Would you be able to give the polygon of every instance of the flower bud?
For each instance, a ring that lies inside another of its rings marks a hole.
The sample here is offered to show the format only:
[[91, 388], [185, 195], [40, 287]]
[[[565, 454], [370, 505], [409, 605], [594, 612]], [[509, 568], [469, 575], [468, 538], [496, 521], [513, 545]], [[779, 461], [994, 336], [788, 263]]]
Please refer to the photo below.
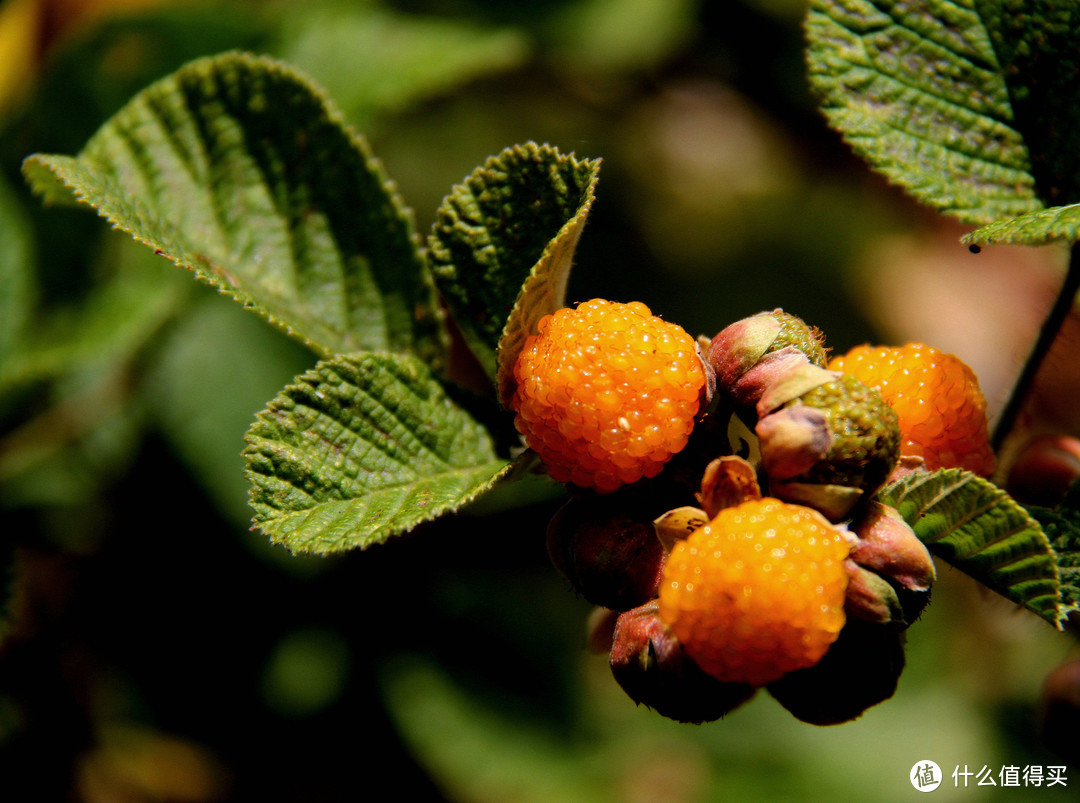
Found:
[[844, 562], [849, 578], [845, 599], [845, 614], [849, 617], [877, 624], [906, 623], [904, 612], [898, 594], [891, 584], [879, 574], [862, 567], [849, 558]]
[[853, 541], [848, 560], [851, 578], [845, 607], [850, 615], [869, 621], [881, 623], [889, 622], [898, 627], [907, 627], [919, 617], [930, 599], [930, 590], [936, 576], [933, 560], [926, 547], [894, 508], [872, 500], [848, 529], [857, 537]]
[[932, 557], [926, 547], [896, 509], [873, 500], [857, 521], [853, 523], [852, 529], [859, 538], [853, 546], [849, 557], [860, 565], [876, 572], [912, 591], [928, 591], [936, 578], [936, 572]]
[[1080, 743], [1076, 737], [1080, 724], [1080, 661], [1072, 661], [1058, 667], [1047, 676], [1042, 686], [1039, 724], [1042, 737], [1046, 745], [1068, 761], [1080, 763]]
[[757, 689], [747, 684], [722, 682], [704, 672], [685, 653], [681, 645], [660, 618], [655, 600], [620, 615], [616, 624], [610, 663], [615, 680], [635, 702], [646, 705], [664, 716], [680, 722], [699, 723], [716, 720], [750, 699]]
[[869, 708], [889, 698], [894, 694], [905, 663], [902, 633], [888, 626], [850, 620], [823, 658], [814, 666], [789, 673], [767, 686], [768, 691], [791, 713], [800, 720], [814, 725], [835, 725], [858, 718]]
[[555, 566], [584, 598], [592, 604], [615, 610], [627, 610], [641, 604], [656, 595], [665, 553], [651, 520], [625, 491], [607, 495], [589, 495], [570, 499], [552, 518], [547, 531], [548, 552]]
[[769, 493], [782, 499], [815, 507], [833, 521], [842, 520], [860, 500], [868, 498], [880, 488], [892, 473], [899, 456], [899, 431], [895, 412], [883, 401], [878, 393], [850, 375], [827, 372], [808, 366], [770, 388], [758, 403], [759, 413], [763, 413], [756, 427], [763, 464], [769, 479]]
[[1025, 504], [1055, 507], [1061, 502], [1070, 486], [1080, 478], [1080, 440], [1074, 437], [1059, 435], [1040, 435], [1029, 440], [1022, 448], [1009, 473], [1006, 488], [1013, 497]]
[[740, 416], [751, 425], [755, 419], [754, 410], [761, 395], [781, 377], [792, 369], [801, 365], [825, 366], [826, 356], [820, 332], [806, 325], [801, 319], [777, 309], [770, 312], [763, 312], [735, 322], [716, 335], [710, 343], [707, 360], [715, 370], [718, 391], [732, 400]]

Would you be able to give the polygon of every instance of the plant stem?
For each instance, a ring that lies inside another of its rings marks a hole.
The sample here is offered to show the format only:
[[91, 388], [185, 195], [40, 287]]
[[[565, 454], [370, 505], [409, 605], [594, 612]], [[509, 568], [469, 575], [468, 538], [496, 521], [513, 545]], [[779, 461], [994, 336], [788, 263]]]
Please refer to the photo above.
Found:
[[999, 450], [1015, 425], [1020, 413], [1027, 401], [1041, 367], [1071, 310], [1080, 287], [1080, 242], [1071, 246], [1067, 271], [1055, 301], [1042, 325], [1039, 334], [996, 425], [991, 442], [995, 451]]

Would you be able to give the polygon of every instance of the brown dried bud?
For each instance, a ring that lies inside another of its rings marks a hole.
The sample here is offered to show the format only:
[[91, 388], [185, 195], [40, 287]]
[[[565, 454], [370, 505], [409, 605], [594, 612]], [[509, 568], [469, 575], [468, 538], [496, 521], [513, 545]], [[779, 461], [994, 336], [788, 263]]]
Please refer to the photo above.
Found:
[[683, 506], [668, 511], [654, 521], [654, 526], [657, 536], [666, 552], [670, 552], [677, 542], [686, 538], [693, 532], [710, 521], [710, 516], [702, 509], [691, 506]]
[[755, 687], [746, 684], [722, 682], [704, 672], [685, 653], [681, 645], [658, 616], [656, 600], [619, 615], [609, 662], [616, 681], [635, 702], [646, 705], [664, 716], [680, 722], [699, 723], [716, 720], [750, 699], [756, 691]]
[[724, 508], [736, 506], [745, 501], [762, 497], [755, 469], [749, 462], [738, 456], [730, 455], [717, 458], [706, 467], [702, 481], [702, 488], [698, 498], [707, 516], [706, 522], [717, 515]]
[[1058, 667], [1046, 677], [1042, 689], [1039, 722], [1041, 734], [1045, 744], [1068, 761], [1080, 763], [1080, 742], [1077, 738], [1077, 733], [1080, 728], [1080, 661], [1072, 661]]

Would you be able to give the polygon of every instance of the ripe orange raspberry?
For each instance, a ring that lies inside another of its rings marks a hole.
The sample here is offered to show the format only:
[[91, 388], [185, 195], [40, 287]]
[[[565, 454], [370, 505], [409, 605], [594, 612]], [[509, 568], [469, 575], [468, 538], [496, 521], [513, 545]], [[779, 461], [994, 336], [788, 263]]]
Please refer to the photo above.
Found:
[[923, 456], [929, 469], [962, 468], [983, 476], [991, 475], [995, 466], [995, 458], [989, 443], [986, 402], [973, 371], [957, 357], [920, 343], [910, 343], [901, 347], [882, 347], [860, 346], [830, 361], [828, 368], [854, 375], [866, 385], [876, 388], [884, 399], [897, 413], [902, 438], [901, 456]]
[[721, 681], [765, 685], [796, 669], [814, 666], [833, 644], [845, 623], [844, 604], [848, 578], [844, 563], [850, 549], [844, 534], [815, 510], [767, 497], [724, 509], [712, 520], [675, 545], [665, 565], [659, 598], [659, 612], [692, 659], [704, 670]]
[[706, 384], [705, 370], [692, 337], [678, 326], [653, 316], [646, 305], [636, 302], [625, 304], [595, 299], [542, 318], [537, 333], [527, 339], [514, 367], [516, 389], [511, 403], [516, 413], [515, 425], [530, 447], [539, 454], [553, 479], [605, 492], [659, 473], [666, 461], [686, 446]]

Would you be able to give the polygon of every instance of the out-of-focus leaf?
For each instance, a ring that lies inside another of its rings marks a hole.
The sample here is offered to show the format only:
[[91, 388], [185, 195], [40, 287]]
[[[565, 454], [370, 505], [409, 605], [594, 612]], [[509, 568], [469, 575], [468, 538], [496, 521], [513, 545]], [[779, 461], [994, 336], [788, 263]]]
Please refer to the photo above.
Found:
[[50, 202], [75, 199], [97, 210], [103, 217], [324, 354], [366, 349], [411, 352], [439, 362], [444, 348], [441, 323], [410, 215], [361, 138], [347, 128], [318, 88], [292, 68], [267, 58], [232, 53], [194, 62], [140, 93], [93, 137], [78, 157], [36, 155], [23, 164], [28, 181]]
[[[255, 414], [291, 379], [313, 363], [311, 352], [215, 294], [201, 299], [169, 332], [146, 377], [143, 394], [148, 406], [148, 414], [216, 505], [239, 528], [249, 523], [248, 484], [243, 473], [244, 436]], [[265, 538], [252, 539], [266, 547]]]
[[879, 491], [878, 500], [895, 507], [931, 552], [1013, 602], [1025, 606], [1058, 628], [1065, 614], [1060, 603], [1060, 580], [1056, 557], [1043, 530], [1027, 511], [997, 486], [969, 472], [949, 469], [932, 472], [916, 472]]
[[0, 129], [3, 129], [3, 119], [10, 108], [25, 92], [32, 81], [36, 59], [35, 49], [41, 36], [42, 16], [38, 0], [8, 0], [0, 5]]
[[17, 579], [17, 567], [14, 541], [9, 535], [0, 536], [0, 646], [11, 629]]
[[806, 22], [811, 80], [831, 124], [870, 165], [932, 207], [973, 225], [1026, 215], [1051, 205], [1065, 205], [1080, 201], [1080, 86], [1075, 77], [1080, 51], [1080, 7], [1071, 0], [931, 0], [914, 4], [888, 0], [814, 0]]
[[557, 68], [569, 66], [597, 72], [613, 73], [647, 69], [660, 63], [693, 35], [694, 4], [688, 0], [669, 0], [659, 3], [648, 0], [585, 0], [566, 5], [550, 22], [548, 27]]
[[17, 201], [4, 180], [0, 177], [0, 377], [5, 373], [4, 365], [21, 335], [35, 299], [32, 258], [28, 223]]
[[321, 5], [307, 3], [286, 9], [276, 8], [274, 19], [280, 24], [282, 42], [278, 55], [309, 73], [321, 84], [355, 125], [366, 125], [380, 113], [392, 112], [486, 74], [495, 73], [521, 64], [530, 49], [525, 37], [513, 29], [489, 29], [458, 19], [400, 14], [368, 4], [352, 5], [336, 3]]
[[[465, 337], [492, 379], [497, 379], [497, 350], [524, 285], [536, 268], [538, 275], [550, 277], [553, 293], [541, 302], [539, 289], [531, 290], [520, 314], [530, 319], [543, 307], [561, 306], [566, 275], [578, 237], [593, 198], [599, 170], [599, 160], [580, 160], [571, 155], [564, 155], [551, 146], [529, 143], [512, 147], [491, 158], [453, 189], [440, 208], [429, 241], [429, 257], [437, 284], [450, 305]], [[536, 266], [544, 257], [548, 265]], [[551, 242], [565, 231], [558, 243]]]
[[423, 363], [406, 355], [368, 354], [344, 355], [320, 363], [283, 390], [256, 419], [247, 436], [246, 456], [256, 525], [273, 540], [296, 552], [325, 553], [368, 546], [459, 508], [489, 489], [508, 468], [508, 462], [497, 456], [487, 430], [451, 401]]
[[31, 382], [52, 379], [86, 362], [100, 364], [124, 357], [144, 345], [169, 317], [177, 312], [187, 295], [187, 287], [174, 279], [165, 262], [157, 259], [143, 249], [136, 250], [126, 242], [114, 240], [110, 253], [117, 257], [115, 273], [98, 284], [80, 305], [49, 311], [28, 333], [21, 348], [0, 364], [0, 392]]

